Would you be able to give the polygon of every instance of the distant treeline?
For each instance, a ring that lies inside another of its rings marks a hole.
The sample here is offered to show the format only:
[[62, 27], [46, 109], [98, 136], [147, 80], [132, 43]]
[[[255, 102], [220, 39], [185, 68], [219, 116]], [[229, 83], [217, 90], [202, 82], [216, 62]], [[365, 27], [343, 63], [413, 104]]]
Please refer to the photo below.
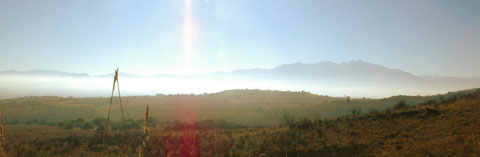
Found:
[[438, 95], [434, 98], [427, 101], [423, 103], [419, 104], [419, 106], [422, 106], [434, 104], [443, 104], [457, 102], [455, 101], [465, 98], [469, 98], [467, 99], [473, 98], [476, 96], [480, 95], [480, 89], [473, 89], [475, 90], [470, 90], [454, 92], [450, 92], [446, 94], [442, 95]]
[[[176, 121], [159, 123], [156, 118], [150, 116], [149, 121], [149, 126], [154, 128], [157, 124], [161, 124], [164, 126], [166, 131], [175, 131], [202, 130], [225, 129], [229, 129], [246, 128], [246, 126], [238, 125], [233, 122], [228, 122], [222, 119], [220, 120], [206, 120], [190, 122], [191, 123], [185, 122]], [[74, 120], [60, 122], [48, 121], [44, 119], [40, 120], [36, 119], [30, 120], [23, 122], [15, 121], [11, 121], [4, 123], [7, 125], [25, 124], [26, 125], [34, 124], [50, 126], [58, 126], [59, 128], [68, 130], [78, 128], [86, 130], [94, 129], [99, 130], [104, 130], [106, 122], [106, 118], [96, 118], [90, 121], [87, 121], [82, 118], [78, 118]], [[125, 127], [127, 130], [136, 129], [141, 129], [144, 124], [145, 123], [143, 119], [134, 119], [130, 118], [125, 120]], [[123, 129], [122, 125], [122, 121], [110, 121], [110, 125], [112, 130], [118, 130]]]
[[[78, 119], [68, 121], [56, 122], [52, 121], [48, 121], [44, 119], [40, 120], [36, 119], [26, 121], [22, 123], [18, 121], [11, 121], [4, 123], [7, 125], [23, 124], [27, 125], [34, 124], [52, 126], [57, 126], [60, 128], [68, 130], [71, 129], [78, 128], [86, 130], [95, 129], [100, 130], [104, 130], [105, 125], [106, 123], [106, 119], [104, 118], [96, 118], [90, 121], [87, 121], [82, 118], [76, 118]], [[130, 118], [125, 120], [125, 127], [128, 129], [139, 129], [144, 125], [144, 121], [143, 119], [139, 119], [135, 120]], [[123, 128], [122, 126], [122, 122], [120, 121], [110, 121], [109, 127], [110, 125], [112, 130], [118, 130]], [[149, 126], [155, 126], [156, 124], [156, 119], [152, 117], [150, 118], [149, 119]]]

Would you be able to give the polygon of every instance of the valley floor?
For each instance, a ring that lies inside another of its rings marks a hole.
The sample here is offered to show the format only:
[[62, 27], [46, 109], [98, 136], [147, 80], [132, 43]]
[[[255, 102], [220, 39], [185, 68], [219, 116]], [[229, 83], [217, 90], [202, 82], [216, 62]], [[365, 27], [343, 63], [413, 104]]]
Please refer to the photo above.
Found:
[[[195, 125], [184, 125], [190, 127], [178, 127], [174, 129], [166, 129], [167, 125], [159, 125], [149, 130], [148, 142], [142, 148], [142, 142], [146, 139], [143, 129], [130, 130], [125, 137], [122, 131], [114, 131], [110, 133], [107, 152], [112, 156], [121, 156], [126, 149], [130, 156], [271, 156], [432, 156], [480, 156], [480, 94], [470, 96], [446, 103], [430, 103], [425, 105], [405, 107], [397, 109], [358, 115], [345, 116], [328, 120], [294, 119], [292, 115], [285, 115], [284, 125], [277, 127], [267, 127], [207, 130], [197, 128]], [[102, 131], [93, 129], [87, 130], [76, 129], [66, 130], [51, 126], [17, 124], [5, 126], [6, 148], [6, 156], [102, 156], [104, 152]], [[125, 140], [128, 145], [124, 150]]]

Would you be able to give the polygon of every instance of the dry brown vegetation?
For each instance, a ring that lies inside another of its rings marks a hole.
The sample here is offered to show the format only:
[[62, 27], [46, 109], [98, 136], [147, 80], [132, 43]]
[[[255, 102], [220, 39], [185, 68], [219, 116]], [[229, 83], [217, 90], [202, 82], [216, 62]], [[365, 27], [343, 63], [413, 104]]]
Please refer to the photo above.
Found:
[[[128, 151], [130, 156], [138, 156], [141, 149], [143, 151], [142, 156], [273, 156], [418, 156], [475, 156], [480, 154], [480, 107], [480, 90], [473, 93], [454, 93], [426, 101], [417, 106], [405, 106], [398, 102], [395, 109], [328, 119], [312, 119], [305, 117], [294, 118], [287, 124], [273, 127], [221, 128], [206, 130], [200, 128], [209, 123], [186, 123], [182, 122], [158, 123], [154, 128], [147, 125], [143, 129], [129, 130], [130, 140]], [[6, 125], [6, 141], [12, 141], [6, 144], [7, 155], [14, 156], [44, 156], [61, 155], [84, 156], [99, 156], [102, 151], [101, 131], [76, 129], [65, 130], [50, 126], [32, 125]], [[108, 150], [112, 156], [118, 156], [122, 154], [123, 136], [122, 130], [112, 131], [110, 145]], [[148, 138], [148, 148], [143, 144]], [[148, 113], [153, 111], [149, 111], [143, 115], [148, 119]]]
[[[144, 111], [145, 104], [150, 104], [150, 116], [156, 119], [160, 122], [179, 121], [188, 121], [192, 117], [187, 117], [188, 113], [194, 112], [196, 121], [209, 119], [214, 120], [218, 120], [222, 119], [228, 122], [248, 126], [275, 126], [281, 124], [280, 116], [286, 111], [292, 112], [299, 118], [305, 117], [314, 118], [331, 118], [346, 115], [350, 115], [350, 110], [354, 108], [359, 108], [362, 113], [367, 113], [373, 110], [381, 111], [393, 106], [401, 100], [405, 100], [410, 105], [416, 105], [438, 96], [431, 96], [426, 97], [416, 96], [398, 96], [382, 99], [372, 99], [352, 98], [349, 103], [345, 98], [340, 98], [316, 95], [304, 92], [267, 91], [261, 90], [231, 90], [217, 93], [197, 95], [168, 95], [146, 96], [134, 96], [122, 97], [122, 104], [129, 107], [124, 111], [127, 118], [139, 119], [143, 119], [145, 110]], [[5, 105], [5, 122], [10, 123], [14, 122], [23, 123], [35, 120], [39, 122], [43, 120], [55, 123], [74, 120], [78, 118], [82, 118], [88, 121], [100, 117], [105, 117], [108, 113], [109, 98], [96, 97], [92, 98], [35, 97], [25, 97], [21, 98], [0, 100], [0, 103]], [[113, 100], [112, 112], [111, 119], [117, 121], [122, 120], [118, 98]]]

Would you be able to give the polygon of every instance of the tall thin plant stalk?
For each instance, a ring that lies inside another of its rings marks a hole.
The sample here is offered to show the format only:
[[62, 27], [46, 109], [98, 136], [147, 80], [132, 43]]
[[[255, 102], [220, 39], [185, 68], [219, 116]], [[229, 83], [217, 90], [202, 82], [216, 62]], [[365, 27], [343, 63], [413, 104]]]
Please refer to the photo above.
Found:
[[[122, 122], [124, 133], [124, 156], [128, 156], [128, 134], [125, 122], [125, 118], [124, 113], [122, 102], [120, 91], [119, 82], [118, 77], [117, 78], [117, 91], [118, 93], [120, 106], [121, 110], [122, 118]], [[118, 68], [116, 74], [118, 76]]]
[[[145, 137], [143, 143], [142, 141], [142, 146], [144, 149], [144, 153], [145, 155], [143, 156], [147, 157], [148, 155], [148, 149], [149, 151], [148, 144], [150, 139], [149, 132], [149, 105], [147, 105], [145, 114], [144, 123], [145, 123], [144, 127], [144, 131]], [[141, 148], [140, 151], [141, 152]], [[141, 157], [141, 153], [140, 154]]]
[[3, 118], [4, 108], [2, 103], [0, 114], [0, 137], [1, 145], [0, 149], [1, 153], [0, 151], [2, 157], [5, 157], [5, 145], [4, 130], [4, 120]]
[[125, 123], [125, 119], [121, 97], [119, 84], [118, 77], [118, 73], [119, 69], [118, 67], [115, 71], [114, 79], [113, 83], [112, 92], [109, 105], [108, 112], [105, 129], [105, 134], [103, 139], [104, 149], [104, 154], [108, 156], [107, 146], [109, 145], [107, 143], [108, 139], [108, 135], [110, 119], [111, 111], [113, 100], [115, 88], [115, 85], [117, 85], [117, 89], [120, 105], [122, 117], [122, 123], [125, 135], [124, 138], [124, 146], [123, 150], [124, 156], [127, 156], [128, 152], [128, 144], [127, 140], [128, 138], [128, 134], [127, 129]]

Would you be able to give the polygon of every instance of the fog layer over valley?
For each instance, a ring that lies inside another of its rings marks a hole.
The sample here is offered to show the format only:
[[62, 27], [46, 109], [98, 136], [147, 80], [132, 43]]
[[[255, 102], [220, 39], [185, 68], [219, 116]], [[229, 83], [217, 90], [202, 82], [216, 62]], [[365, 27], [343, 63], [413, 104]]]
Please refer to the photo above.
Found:
[[[307, 91], [315, 94], [341, 97], [345, 96], [379, 98], [397, 95], [431, 95], [472, 88], [480, 87], [480, 78], [465, 78], [422, 76], [416, 76], [407, 72], [361, 61], [351, 61], [344, 63], [321, 62], [313, 64], [298, 63], [282, 65], [272, 69], [257, 69], [239, 70], [231, 72], [219, 72], [203, 74], [186, 75], [170, 75], [160, 74], [147, 76], [124, 73], [119, 73], [119, 78], [122, 95], [188, 94], [213, 93], [233, 89], [252, 89], [294, 91]], [[112, 86], [113, 74], [100, 75], [96, 76], [93, 75], [41, 70], [33, 70], [31, 71], [6, 71], [0, 72], [0, 98], [10, 98], [26, 96], [63, 96], [84, 97], [109, 96]]]

